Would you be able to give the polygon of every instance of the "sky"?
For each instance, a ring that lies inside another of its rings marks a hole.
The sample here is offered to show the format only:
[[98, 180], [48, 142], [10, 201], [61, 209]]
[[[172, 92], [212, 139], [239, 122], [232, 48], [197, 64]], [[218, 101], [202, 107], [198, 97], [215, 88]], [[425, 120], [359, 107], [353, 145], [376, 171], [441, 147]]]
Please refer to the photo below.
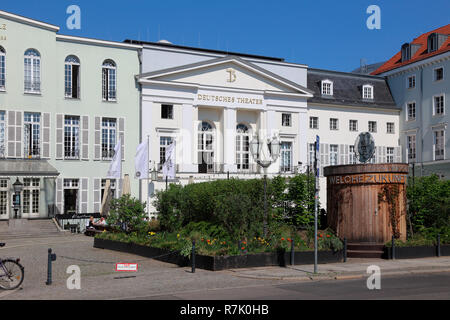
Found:
[[[120, 0], [0, 0], [0, 10], [6, 11], [59, 26], [61, 34], [117, 41], [131, 39], [154, 42], [164, 39], [179, 45], [282, 58], [289, 62], [304, 64], [314, 68], [344, 71], [351, 71], [359, 67], [362, 58], [368, 64], [386, 61], [399, 51], [402, 44], [411, 41], [419, 35], [450, 23], [450, 0], [340, 0], [281, 0], [275, 1], [257, 0], [229, 0], [225, 1], [209, 0], [130, 0], [126, 1]], [[81, 29], [69, 30], [66, 23], [70, 15], [66, 11], [70, 5], [77, 5], [81, 11]], [[366, 22], [373, 14], [365, 12], [370, 5], [377, 5], [380, 9], [380, 29], [368, 29]]]

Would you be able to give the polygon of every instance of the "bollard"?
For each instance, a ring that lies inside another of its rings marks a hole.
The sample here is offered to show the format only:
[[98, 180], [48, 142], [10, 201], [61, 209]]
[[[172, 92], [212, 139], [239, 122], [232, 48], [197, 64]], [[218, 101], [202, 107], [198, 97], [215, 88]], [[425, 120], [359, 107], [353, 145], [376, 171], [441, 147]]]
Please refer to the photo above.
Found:
[[52, 250], [50, 247], [48, 250], [48, 267], [47, 280], [46, 285], [51, 285], [52, 283], [52, 261], [56, 261], [56, 254], [52, 254]]
[[192, 245], [192, 273], [195, 273], [195, 240], [193, 240]]
[[343, 261], [346, 262], [347, 262], [347, 240], [348, 239], [344, 238], [344, 242], [343, 257]]
[[392, 259], [395, 260], [395, 239], [393, 235], [392, 238]]
[[437, 257], [440, 257], [441, 256], [440, 239], [440, 234], [438, 234], [437, 237]]
[[294, 262], [295, 256], [295, 246], [294, 239], [292, 239], [291, 242], [291, 265], [294, 266], [295, 264], [295, 260]]

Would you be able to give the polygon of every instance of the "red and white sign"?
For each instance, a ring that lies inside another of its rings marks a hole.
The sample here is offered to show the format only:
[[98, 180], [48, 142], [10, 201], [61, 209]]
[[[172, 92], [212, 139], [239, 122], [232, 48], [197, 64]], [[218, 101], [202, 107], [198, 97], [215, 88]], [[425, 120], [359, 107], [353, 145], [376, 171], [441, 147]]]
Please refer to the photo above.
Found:
[[116, 266], [116, 271], [129, 272], [137, 272], [138, 270], [138, 264], [134, 263], [117, 263]]

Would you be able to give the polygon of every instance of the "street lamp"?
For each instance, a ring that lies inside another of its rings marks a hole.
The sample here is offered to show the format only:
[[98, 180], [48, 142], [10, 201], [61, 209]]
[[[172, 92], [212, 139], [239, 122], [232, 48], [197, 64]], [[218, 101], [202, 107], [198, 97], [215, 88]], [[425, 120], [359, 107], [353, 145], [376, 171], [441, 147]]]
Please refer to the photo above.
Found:
[[267, 214], [268, 216], [267, 207], [267, 169], [271, 164], [277, 160], [280, 153], [280, 143], [276, 135], [272, 140], [268, 139], [264, 140], [260, 140], [259, 137], [255, 135], [250, 143], [250, 150], [253, 157], [256, 163], [262, 167], [264, 171], [264, 223], [263, 228], [264, 238], [267, 234]]
[[16, 178], [16, 182], [13, 184], [13, 188], [15, 193], [14, 202], [15, 219], [17, 219], [17, 213], [20, 206], [20, 193], [22, 192], [24, 184], [20, 182], [18, 178]]

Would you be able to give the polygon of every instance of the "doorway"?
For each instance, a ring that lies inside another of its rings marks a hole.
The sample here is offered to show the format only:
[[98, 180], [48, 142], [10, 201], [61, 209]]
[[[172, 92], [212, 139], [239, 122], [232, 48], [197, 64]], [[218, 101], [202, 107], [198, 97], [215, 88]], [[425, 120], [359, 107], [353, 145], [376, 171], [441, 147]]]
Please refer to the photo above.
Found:
[[78, 207], [79, 183], [78, 179], [64, 179], [64, 213], [67, 214], [77, 214], [78, 212]]
[[9, 199], [8, 180], [6, 179], [1, 179], [0, 182], [0, 220], [8, 220], [9, 218]]

